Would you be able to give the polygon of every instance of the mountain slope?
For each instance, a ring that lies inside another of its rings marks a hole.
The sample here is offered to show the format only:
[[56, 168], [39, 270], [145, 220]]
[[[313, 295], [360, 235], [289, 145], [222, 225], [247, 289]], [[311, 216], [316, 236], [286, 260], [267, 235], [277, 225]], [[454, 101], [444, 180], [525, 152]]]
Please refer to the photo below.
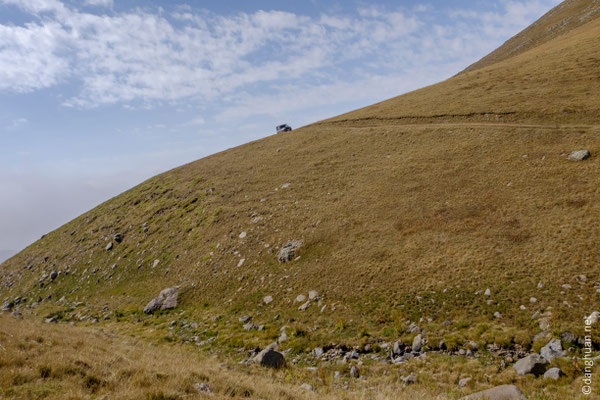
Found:
[[465, 69], [467, 72], [491, 65], [522, 53], [547, 42], [597, 18], [600, 16], [600, 0], [566, 0], [550, 11], [537, 21], [526, 29], [513, 37], [500, 47], [482, 59]]
[[[104, 316], [103, 306], [138, 320], [142, 308], [161, 288], [181, 285], [180, 308], [200, 322], [199, 335], [216, 335], [220, 344], [233, 347], [264, 345], [277, 338], [283, 325], [293, 323], [298, 334], [289, 342], [294, 351], [303, 351], [308, 345], [346, 342], [355, 344], [369, 337], [398, 338], [412, 321], [426, 327], [431, 345], [442, 339], [459, 347], [468, 340], [530, 347], [541, 326], [531, 315], [542, 311], [555, 332], [582, 333], [581, 318], [591, 312], [600, 276], [598, 179], [600, 162], [596, 156], [580, 164], [566, 160], [570, 151], [588, 147], [595, 156], [600, 150], [600, 19], [595, 19], [517, 55], [420, 90], [291, 132], [279, 134], [222, 152], [154, 177], [52, 232], [0, 266], [0, 297], [43, 299], [31, 309], [40, 314], [58, 313], [67, 320]], [[289, 240], [303, 240], [297, 259], [279, 265], [276, 251]], [[321, 301], [299, 312], [296, 297], [317, 289]], [[241, 315], [252, 315], [266, 330], [247, 333], [237, 321]], [[124, 236], [121, 244], [112, 239], [117, 232]], [[53, 269], [61, 273], [55, 280], [48, 278]], [[269, 305], [262, 302], [267, 294], [275, 299]]]
[[461, 74], [444, 82], [331, 119], [332, 123], [338, 121], [369, 119], [391, 119], [400, 122], [467, 121], [536, 123], [543, 124], [595, 124], [600, 119], [599, 98], [600, 81], [598, 77], [600, 46], [600, 18], [594, 20], [524, 53], [494, 64]]

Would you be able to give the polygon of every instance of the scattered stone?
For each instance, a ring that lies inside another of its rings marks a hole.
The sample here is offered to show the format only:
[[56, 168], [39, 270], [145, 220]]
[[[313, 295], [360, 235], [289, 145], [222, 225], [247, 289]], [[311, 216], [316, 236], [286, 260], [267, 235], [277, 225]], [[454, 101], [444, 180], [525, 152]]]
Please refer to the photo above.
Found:
[[239, 238], [242, 239], [244, 239], [247, 235], [247, 233], [246, 232], [242, 232], [239, 234]]
[[160, 261], [161, 260], [157, 259], [155, 260], [154, 260], [152, 268], [156, 268], [160, 262]]
[[515, 363], [513, 367], [518, 375], [525, 375], [531, 373], [537, 376], [544, 373], [549, 362], [538, 354], [533, 354], [521, 359]]
[[241, 267], [244, 263], [246, 259], [244, 258], [240, 259], [240, 260], [237, 265], [237, 267]]
[[195, 385], [195, 388], [198, 393], [212, 393], [212, 389], [210, 388], [208, 384], [204, 383], [199, 383]]
[[251, 323], [250, 322], [243, 325], [243, 329], [247, 331], [256, 330], [258, 330], [259, 326]]
[[587, 281], [587, 279], [586, 275], [580, 275], [576, 278], [578, 282], [582, 284]]
[[586, 319], [586, 323], [589, 323], [589, 325], [595, 325], [600, 319], [600, 312], [596, 311], [593, 311]]
[[309, 299], [308, 301], [307, 301], [298, 308], [299, 311], [304, 311], [310, 306], [311, 302]]
[[553, 339], [548, 342], [546, 346], [542, 347], [540, 351], [540, 355], [545, 359], [549, 361], [553, 361], [555, 359], [560, 357], [564, 357], [566, 354], [562, 347], [561, 341], [558, 339]]
[[472, 378], [470, 377], [465, 377], [467, 378], [460, 379], [458, 383], [458, 387], [461, 388], [465, 387], [471, 382]]
[[412, 351], [416, 353], [416, 352], [420, 352], [420, 351], [422, 347], [422, 338], [421, 334], [419, 334], [413, 339], [412, 346]]
[[117, 233], [113, 235], [113, 240], [118, 243], [121, 243], [123, 239], [123, 235], [121, 233]]
[[253, 360], [258, 363], [262, 366], [275, 369], [279, 369], [285, 366], [285, 359], [282, 353], [280, 353], [270, 348], [267, 348], [259, 353]]
[[109, 251], [113, 249], [113, 242], [109, 242], [105, 248], [106, 251]]
[[415, 373], [411, 373], [410, 375], [401, 378], [404, 383], [408, 385], [417, 383], [418, 381], [417, 377]]
[[292, 241], [284, 244], [280, 250], [277, 255], [278, 260], [280, 263], [284, 263], [290, 261], [295, 257], [296, 253], [302, 245], [302, 241]]
[[2, 307], [2, 311], [11, 311], [14, 306], [14, 302], [10, 301], [5, 301], [5, 302]]
[[269, 295], [267, 296], [265, 296], [263, 300], [264, 304], [269, 304], [273, 301], [273, 297]]
[[538, 283], [537, 288], [540, 289], [542, 289], [544, 286], [543, 282], [541, 281], [539, 282]]
[[173, 308], [177, 307], [177, 300], [179, 288], [177, 287], [173, 287], [162, 290], [157, 297], [151, 300], [146, 306], [143, 311], [147, 314], [152, 314], [159, 310], [173, 309]]
[[421, 331], [421, 330], [415, 323], [411, 323], [407, 329], [407, 333], [420, 333]]
[[353, 365], [350, 370], [350, 376], [354, 378], [359, 378], [360, 374], [359, 369], [355, 366]]
[[502, 314], [499, 312], [495, 312], [494, 315], [494, 317], [498, 319], [502, 318]]
[[574, 161], [582, 161], [588, 159], [591, 155], [590, 151], [586, 149], [583, 150], [573, 151], [568, 157], [569, 160]]
[[300, 388], [307, 391], [315, 391], [315, 389], [312, 385], [305, 383], [301, 385]]
[[563, 284], [561, 287], [565, 290], [569, 290], [573, 287], [571, 285], [567, 284]]
[[309, 300], [314, 300], [318, 298], [319, 294], [317, 291], [313, 290], [309, 291]]
[[306, 300], [306, 296], [302, 294], [301, 294], [297, 296], [295, 300], [297, 302], [304, 302]]
[[573, 344], [577, 343], [577, 337], [574, 333], [570, 332], [565, 332], [561, 334], [561, 340], [566, 343], [569, 344]]
[[313, 357], [318, 358], [320, 358], [324, 353], [324, 352], [323, 348], [319, 347], [315, 347], [312, 352]]
[[479, 392], [463, 397], [458, 400], [527, 400], [527, 398], [516, 385], [502, 385], [490, 389]]
[[533, 297], [530, 298], [530, 303], [532, 303], [532, 304], [537, 302], [537, 298]]
[[242, 316], [238, 318], [239, 322], [244, 323], [250, 322], [249, 321], [253, 318], [250, 316]]
[[551, 368], [544, 373], [543, 379], [547, 379], [556, 380], [560, 379], [560, 377], [564, 375], [564, 374], [560, 368]]
[[491, 294], [492, 294], [490, 289], [488, 288], [487, 288], [484, 293], [485, 296], [491, 296]]
[[546, 317], [542, 317], [544, 318], [540, 318], [539, 323], [539, 328], [544, 332], [546, 332], [550, 330], [551, 326], [550, 318]]
[[58, 272], [55, 270], [53, 270], [50, 274], [50, 278], [52, 281], [55, 280], [58, 276]]

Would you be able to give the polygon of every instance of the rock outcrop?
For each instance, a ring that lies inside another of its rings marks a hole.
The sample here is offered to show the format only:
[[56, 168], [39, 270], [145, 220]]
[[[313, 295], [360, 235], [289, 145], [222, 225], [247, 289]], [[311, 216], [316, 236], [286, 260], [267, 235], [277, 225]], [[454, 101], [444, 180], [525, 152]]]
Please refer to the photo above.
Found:
[[177, 307], [177, 302], [179, 287], [173, 287], [162, 290], [157, 297], [151, 300], [146, 306], [143, 311], [147, 314], [152, 314], [157, 311], [161, 310], [172, 309]]

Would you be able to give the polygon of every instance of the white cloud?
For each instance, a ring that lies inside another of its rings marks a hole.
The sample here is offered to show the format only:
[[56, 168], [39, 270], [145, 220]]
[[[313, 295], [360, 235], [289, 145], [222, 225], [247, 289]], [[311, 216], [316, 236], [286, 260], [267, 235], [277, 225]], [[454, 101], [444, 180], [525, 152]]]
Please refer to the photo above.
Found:
[[[0, 0], [2, 4], [16, 6], [32, 14], [34, 21], [20, 26], [0, 25], [0, 90], [23, 92], [55, 86], [67, 82], [75, 87], [75, 94], [63, 102], [66, 106], [87, 107], [118, 103], [128, 106], [135, 103], [148, 107], [164, 102], [193, 101], [199, 106], [219, 103], [230, 110], [249, 107], [243, 95], [277, 99], [285, 95], [280, 89], [282, 85], [296, 85], [296, 91], [318, 92], [319, 87], [346, 85], [368, 86], [373, 76], [394, 82], [401, 76], [412, 81], [423, 81], [406, 75], [406, 71], [425, 64], [442, 67], [473, 61], [508, 35], [525, 26], [557, 0], [500, 0], [498, 11], [480, 13], [455, 9], [451, 21], [441, 21], [432, 26], [420, 6], [408, 12], [371, 7], [360, 9], [356, 15], [323, 15], [311, 17], [280, 11], [261, 11], [225, 16], [193, 11], [190, 7], [179, 7], [171, 16], [159, 10], [154, 13], [140, 9], [108, 15], [99, 15], [70, 8], [57, 0]], [[87, 0], [88, 4], [111, 6], [111, 0]]]
[[114, 2], [112, 1], [114, 0], [85, 0], [85, 4], [93, 6], [109, 7], [109, 8], [113, 7]]

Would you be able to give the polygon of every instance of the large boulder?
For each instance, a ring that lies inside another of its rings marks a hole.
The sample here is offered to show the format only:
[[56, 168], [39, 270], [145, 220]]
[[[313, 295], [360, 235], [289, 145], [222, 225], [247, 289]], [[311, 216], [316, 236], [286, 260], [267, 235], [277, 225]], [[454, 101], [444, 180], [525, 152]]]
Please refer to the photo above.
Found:
[[275, 369], [279, 369], [285, 366], [285, 359], [282, 353], [278, 352], [271, 348], [267, 348], [260, 352], [253, 360], [258, 363], [262, 366]]
[[297, 251], [302, 245], [302, 241], [292, 241], [283, 245], [278, 253], [277, 258], [280, 263], [284, 263], [292, 260], [294, 257]]
[[525, 375], [531, 373], [537, 376], [545, 373], [546, 368], [549, 363], [546, 359], [537, 354], [533, 354], [521, 359], [514, 364], [514, 368], [518, 375]]
[[558, 339], [551, 339], [545, 346], [540, 349], [540, 355], [545, 359], [549, 361], [553, 361], [555, 359], [560, 357], [564, 357], [566, 354], [562, 347], [561, 341]]
[[527, 398], [520, 390], [517, 386], [513, 385], [502, 385], [490, 389], [472, 394], [461, 398], [460, 400], [527, 400]]
[[157, 297], [151, 300], [146, 306], [143, 311], [147, 314], [152, 314], [159, 310], [174, 309], [177, 305], [177, 300], [179, 288], [177, 287], [173, 287], [162, 290]]

